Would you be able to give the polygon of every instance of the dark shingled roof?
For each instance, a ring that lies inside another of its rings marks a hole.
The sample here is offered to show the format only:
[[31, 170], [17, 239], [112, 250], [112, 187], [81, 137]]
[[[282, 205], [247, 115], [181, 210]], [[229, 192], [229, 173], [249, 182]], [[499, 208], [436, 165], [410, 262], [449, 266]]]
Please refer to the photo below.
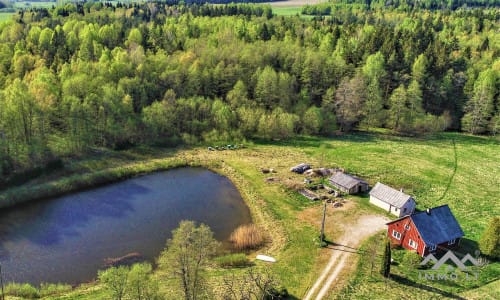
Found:
[[372, 189], [369, 194], [397, 208], [401, 208], [405, 205], [407, 201], [411, 199], [412, 197], [398, 190], [392, 188], [379, 182], [378, 181]]
[[360, 183], [368, 184], [367, 183], [367, 182], [357, 177], [341, 172], [337, 172], [337, 173], [329, 178], [330, 182], [335, 183], [339, 185], [348, 189], [350, 189]]
[[418, 231], [421, 237], [427, 245], [435, 245], [459, 238], [463, 237], [464, 233], [451, 211], [448, 205], [441, 206], [430, 209], [430, 214], [425, 211], [416, 213], [410, 216]]

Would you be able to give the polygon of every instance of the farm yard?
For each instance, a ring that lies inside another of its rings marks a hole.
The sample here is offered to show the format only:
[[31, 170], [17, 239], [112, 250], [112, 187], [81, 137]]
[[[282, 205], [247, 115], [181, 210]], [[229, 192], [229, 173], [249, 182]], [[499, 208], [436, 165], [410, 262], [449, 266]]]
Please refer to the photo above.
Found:
[[[206, 147], [187, 149], [164, 150], [156, 148], [145, 148], [118, 152], [106, 151], [85, 159], [65, 162], [64, 179], [58, 179], [58, 173], [37, 179], [28, 186], [17, 188], [0, 195], [0, 202], [11, 193], [22, 197], [34, 189], [47, 195], [60, 193], [52, 188], [57, 187], [70, 190], [75, 186], [90, 185], [101, 177], [115, 178], [183, 165], [204, 166], [223, 174], [233, 181], [249, 206], [255, 223], [268, 234], [268, 243], [259, 251], [277, 258], [278, 262], [272, 265], [272, 270], [293, 297], [303, 298], [331, 259], [332, 247], [320, 248], [318, 239], [323, 209], [322, 201], [312, 201], [296, 192], [305, 186], [304, 175], [291, 172], [289, 168], [301, 162], [309, 162], [313, 167], [340, 168], [367, 181], [372, 187], [377, 180], [398, 187], [403, 187], [408, 194], [415, 195], [418, 210], [447, 203], [453, 211], [465, 233], [465, 239], [476, 241], [492, 217], [500, 214], [497, 198], [500, 157], [497, 138], [478, 137], [449, 133], [421, 138], [394, 137], [378, 133], [359, 133], [339, 136], [330, 139], [301, 137], [288, 141], [247, 143], [243, 149], [208, 151]], [[454, 297], [466, 292], [486, 296], [490, 291], [466, 291], [487, 282], [498, 281], [499, 271], [498, 264], [490, 264], [482, 269], [479, 283], [460, 285], [448, 283], [419, 283], [416, 277], [402, 266], [394, 266], [395, 279], [386, 283], [379, 274], [370, 276], [369, 257], [374, 256], [367, 249], [379, 246], [386, 233], [382, 230], [357, 249], [361, 240], [351, 240], [352, 244], [346, 244], [356, 253], [342, 259], [345, 268], [340, 268], [331, 292], [324, 295], [331, 298], [341, 297], [354, 299], [367, 298], [373, 288], [375, 295], [385, 295], [385, 288], [391, 288], [393, 299], [407, 298], [417, 291], [428, 297]], [[369, 203], [368, 194], [345, 196], [345, 202], [341, 207], [327, 206], [325, 229], [326, 240], [331, 246], [340, 242], [348, 231], [366, 216], [395, 217]], [[64, 296], [69, 298], [92, 299], [103, 293], [102, 286], [86, 285]], [[214, 271], [214, 278], [219, 278], [229, 271]], [[352, 285], [360, 286], [359, 292], [352, 292]], [[266, 264], [257, 262], [255, 268], [263, 268]], [[263, 173], [262, 169], [271, 169], [275, 172]]]

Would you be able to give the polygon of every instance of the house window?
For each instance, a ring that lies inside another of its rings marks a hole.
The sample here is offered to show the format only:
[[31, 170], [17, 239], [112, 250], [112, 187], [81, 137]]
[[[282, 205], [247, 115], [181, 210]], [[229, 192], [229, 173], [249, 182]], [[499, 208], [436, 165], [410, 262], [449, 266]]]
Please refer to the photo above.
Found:
[[452, 245], [455, 244], [456, 240], [457, 239], [453, 239], [449, 241], [448, 240], [448, 245]]
[[399, 240], [400, 240], [401, 236], [402, 235], [398, 232], [394, 230], [393, 229], [392, 235], [393, 237]]
[[435, 245], [430, 245], [429, 247], [429, 251], [431, 251], [431, 252], [436, 250], [437, 246]]
[[408, 230], [410, 229], [410, 225], [406, 224], [408, 225], [405, 225], [405, 229]]
[[410, 247], [414, 248], [412, 249], [417, 249], [418, 245], [419, 244], [411, 239], [409, 239], [409, 243], [408, 243]]
[[403, 210], [404, 214], [407, 210], [407, 208], [404, 208]]
[[395, 212], [399, 211], [398, 210], [398, 208], [395, 208]]

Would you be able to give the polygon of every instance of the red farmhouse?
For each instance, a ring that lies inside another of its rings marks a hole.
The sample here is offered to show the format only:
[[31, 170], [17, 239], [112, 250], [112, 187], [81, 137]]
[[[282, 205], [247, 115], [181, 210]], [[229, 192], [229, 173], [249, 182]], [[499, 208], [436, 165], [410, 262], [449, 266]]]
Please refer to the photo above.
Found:
[[439, 249], [447, 249], [452, 248], [458, 245], [459, 241], [464, 235], [463, 231], [447, 205], [442, 205], [428, 210], [405, 216], [394, 221], [387, 223], [388, 227], [388, 235], [392, 243], [400, 245], [405, 248], [411, 250], [415, 250], [419, 255], [424, 256]]

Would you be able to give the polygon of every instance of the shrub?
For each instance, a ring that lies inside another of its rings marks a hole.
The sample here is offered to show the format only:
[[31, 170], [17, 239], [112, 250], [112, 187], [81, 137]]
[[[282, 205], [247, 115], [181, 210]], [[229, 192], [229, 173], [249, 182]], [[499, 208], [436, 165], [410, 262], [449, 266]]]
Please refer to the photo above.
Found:
[[99, 271], [98, 274], [99, 281], [102, 282], [105, 286], [111, 293], [113, 299], [121, 299], [124, 297], [126, 289], [129, 271], [129, 267], [123, 266], [118, 267], [113, 267], [103, 271]]
[[40, 287], [40, 296], [43, 297], [53, 295], [61, 294], [72, 290], [72, 289], [71, 285], [65, 284], [60, 284], [42, 283]]
[[250, 266], [251, 264], [247, 257], [244, 253], [238, 253], [234, 254], [231, 254], [215, 258], [215, 261], [219, 266], [227, 268], [230, 267], [243, 267]]
[[288, 299], [289, 295], [289, 294], [286, 288], [279, 286], [281, 287], [273, 287], [264, 298], [264, 299], [268, 300], [267, 299], [271, 300], [272, 299]]
[[492, 258], [496, 259], [500, 258], [500, 217], [494, 217], [490, 222], [489, 226], [483, 233], [479, 241], [479, 246], [482, 253]]
[[248, 225], [243, 225], [237, 228], [231, 235], [229, 239], [232, 243], [234, 248], [240, 251], [243, 250], [249, 250], [256, 249], [261, 246], [264, 242], [264, 237], [256, 225], [252, 224], [246, 224]]
[[423, 267], [421, 265], [420, 267], [421, 260], [422, 260], [419, 254], [415, 251], [405, 251], [404, 255], [402, 259], [402, 264], [407, 267], [410, 268], [414, 269], [418, 268], [419, 269]]
[[27, 283], [23, 284], [15, 283], [10, 283], [5, 286], [5, 294], [17, 297], [25, 298], [30, 299], [35, 299], [40, 297], [39, 291], [34, 287], [31, 285]]

